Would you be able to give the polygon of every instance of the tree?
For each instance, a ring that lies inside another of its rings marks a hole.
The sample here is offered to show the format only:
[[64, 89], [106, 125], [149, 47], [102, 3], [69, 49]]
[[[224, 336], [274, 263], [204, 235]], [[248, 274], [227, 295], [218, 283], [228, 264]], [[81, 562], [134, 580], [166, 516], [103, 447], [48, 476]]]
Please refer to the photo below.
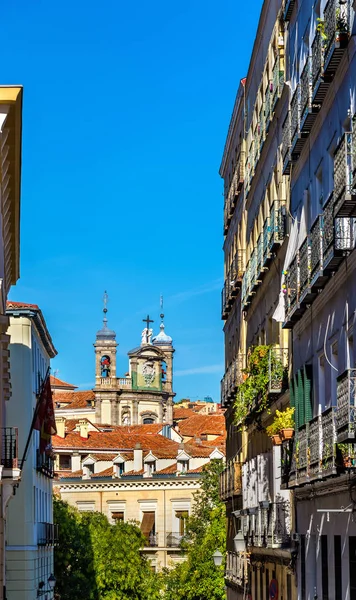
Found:
[[196, 492], [192, 515], [188, 518], [185, 538], [182, 545], [186, 552], [186, 561], [178, 565], [170, 571], [166, 571], [166, 583], [165, 600], [186, 600], [224, 600], [225, 596], [224, 571], [224, 566], [215, 567], [213, 560], [213, 553], [219, 549], [224, 555], [226, 540], [226, 525], [225, 508], [219, 497], [219, 475], [224, 467], [222, 460], [213, 460], [204, 468], [201, 483], [201, 488]]
[[56, 521], [60, 523], [60, 544], [55, 550], [55, 569], [57, 598], [61, 600], [76, 600], [81, 597], [90, 600], [160, 600], [161, 577], [153, 572], [146, 558], [139, 551], [144, 545], [145, 539], [136, 524], [120, 522], [111, 525], [105, 515], [97, 512], [80, 513], [61, 500], [54, 499], [54, 516]]

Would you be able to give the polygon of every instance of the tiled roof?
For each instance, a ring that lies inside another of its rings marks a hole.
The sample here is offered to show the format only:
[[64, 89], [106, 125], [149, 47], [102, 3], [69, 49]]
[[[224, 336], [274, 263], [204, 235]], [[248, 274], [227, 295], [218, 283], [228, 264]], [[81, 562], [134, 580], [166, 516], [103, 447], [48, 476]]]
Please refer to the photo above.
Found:
[[219, 436], [213, 440], [208, 440], [204, 441], [204, 445], [208, 445], [216, 447], [224, 446], [225, 448], [226, 440], [226, 433], [223, 435]]
[[163, 429], [164, 425], [165, 424], [159, 423], [154, 424], [133, 425], [127, 426], [121, 426], [117, 427], [117, 430], [122, 428], [123, 431], [134, 434], [139, 433], [153, 434], [157, 434]]
[[142, 470], [136, 471], [133, 470], [122, 474], [121, 477], [129, 476], [142, 475], [144, 474], [144, 469], [140, 469]]
[[191, 409], [186, 408], [182, 407], [173, 407], [173, 419], [176, 420], [186, 419], [196, 414], [196, 412]]
[[155, 472], [155, 474], [175, 474], [178, 470], [176, 461], [174, 464], [169, 466], [165, 468]]
[[225, 419], [223, 415], [205, 415], [195, 414], [188, 419], [186, 419], [179, 424], [179, 432], [184, 436], [190, 436], [206, 434], [215, 435], [224, 435], [225, 431]]
[[197, 444], [195, 441], [192, 440], [185, 444], [184, 450], [192, 457], [195, 458], [208, 458], [217, 446], [217, 449], [225, 455], [225, 444], [221, 445], [217, 444], [213, 446], [213, 442], [210, 446], [206, 442]]
[[10, 310], [15, 309], [26, 309], [39, 310], [39, 306], [35, 304], [31, 304], [27, 303], [10, 301], [9, 299], [6, 304], [6, 308]]
[[90, 456], [97, 460], [98, 461], [113, 461], [117, 454], [101, 453], [90, 453]]
[[60, 391], [54, 391], [53, 396], [54, 403], [66, 403], [66, 407], [56, 408], [56, 412], [61, 410], [89, 408], [88, 402], [95, 400], [95, 393], [91, 390], [86, 390], [82, 391], [72, 391], [68, 392]]
[[191, 474], [200, 473], [203, 471], [203, 466], [201, 466], [195, 469], [191, 469], [187, 471], [187, 474]]
[[93, 427], [94, 427], [99, 431], [101, 430], [100, 429], [88, 419], [84, 418], [80, 419], [76, 419], [66, 419], [65, 424], [65, 428], [66, 432], [70, 432], [76, 430], [76, 428], [79, 423], [79, 421], [84, 421], [88, 423]]
[[71, 432], [67, 433], [65, 438], [61, 438], [57, 435], [52, 437], [52, 442], [54, 449], [71, 448], [75, 449], [96, 450], [112, 449], [118, 452], [121, 450], [126, 451], [133, 450], [139, 441], [144, 452], [151, 450], [153, 454], [159, 458], [175, 458], [177, 454], [179, 445], [178, 443], [163, 436], [144, 433], [138, 434], [125, 432], [123, 427], [118, 430], [107, 432], [88, 431], [88, 438], [84, 438], [80, 437], [79, 432]]
[[72, 390], [77, 389], [77, 386], [74, 385], [63, 381], [57, 378], [52, 375], [50, 375], [50, 380], [51, 386], [65, 388], [71, 389]]
[[91, 478], [104, 477], [112, 477], [114, 473], [113, 468], [113, 466], [111, 466], [102, 471], [92, 474], [91, 473]]
[[79, 470], [74, 472], [69, 471], [63, 472], [64, 471], [57, 472], [58, 477], [61, 478], [82, 478], [83, 474], [83, 470]]

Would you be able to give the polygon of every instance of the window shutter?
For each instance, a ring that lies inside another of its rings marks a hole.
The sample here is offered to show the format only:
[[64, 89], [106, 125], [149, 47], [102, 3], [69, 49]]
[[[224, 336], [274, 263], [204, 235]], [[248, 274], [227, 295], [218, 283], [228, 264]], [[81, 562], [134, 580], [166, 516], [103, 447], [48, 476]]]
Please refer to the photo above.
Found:
[[305, 419], [305, 407], [304, 394], [303, 375], [303, 371], [299, 369], [298, 374], [298, 400], [299, 422], [299, 427], [305, 424], [306, 420]]
[[305, 422], [309, 422], [313, 417], [312, 391], [312, 365], [304, 365], [304, 395], [305, 417]]

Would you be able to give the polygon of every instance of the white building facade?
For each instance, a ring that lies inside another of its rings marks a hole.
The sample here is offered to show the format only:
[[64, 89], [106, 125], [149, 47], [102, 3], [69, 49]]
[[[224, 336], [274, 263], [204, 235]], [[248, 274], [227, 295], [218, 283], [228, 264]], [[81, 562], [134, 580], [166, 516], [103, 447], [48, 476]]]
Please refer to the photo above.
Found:
[[[56, 528], [53, 524], [52, 495], [53, 461], [47, 454], [40, 454], [39, 445], [40, 431], [32, 431], [28, 451], [23, 464], [21, 480], [15, 496], [9, 506], [6, 531], [6, 556], [7, 600], [32, 600], [42, 596], [48, 600], [53, 599], [53, 592], [48, 581], [53, 571], [53, 548], [58, 536]], [[41, 312], [38, 306], [13, 302], [8, 305], [7, 313], [10, 317], [10, 324], [8, 332], [10, 336], [10, 364], [12, 384], [12, 399], [7, 411], [7, 425], [17, 425], [19, 436], [19, 455], [22, 459], [30, 429], [41, 383], [44, 379], [48, 370], [51, 358], [55, 356], [56, 352]]]

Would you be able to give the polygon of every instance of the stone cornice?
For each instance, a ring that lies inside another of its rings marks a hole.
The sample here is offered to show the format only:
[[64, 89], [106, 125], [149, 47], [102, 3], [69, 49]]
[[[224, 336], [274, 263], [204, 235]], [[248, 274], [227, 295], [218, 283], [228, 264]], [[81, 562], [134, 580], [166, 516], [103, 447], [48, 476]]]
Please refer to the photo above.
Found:
[[64, 492], [69, 492], [110, 491], [130, 491], [134, 490], [138, 491], [153, 490], [163, 490], [168, 488], [181, 490], [198, 489], [199, 487], [199, 483], [197, 479], [181, 480], [163, 480], [150, 480], [144, 481], [140, 480], [123, 482], [122, 480], [109, 482], [96, 482], [92, 480], [82, 480], [78, 482], [74, 482], [66, 483], [62, 481], [53, 485], [59, 488], [61, 493]]

